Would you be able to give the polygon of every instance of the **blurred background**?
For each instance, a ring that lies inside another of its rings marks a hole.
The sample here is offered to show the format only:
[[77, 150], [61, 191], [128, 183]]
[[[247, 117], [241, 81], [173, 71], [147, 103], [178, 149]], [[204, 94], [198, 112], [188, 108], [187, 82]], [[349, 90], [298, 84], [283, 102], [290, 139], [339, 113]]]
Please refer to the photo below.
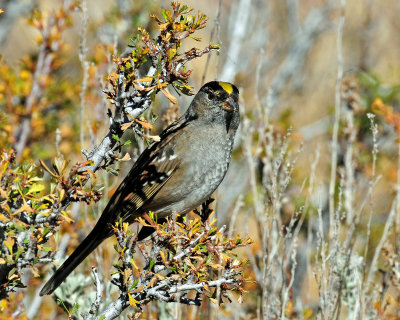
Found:
[[[383, 319], [400, 317], [399, 265], [400, 235], [400, 216], [398, 198], [398, 183], [400, 39], [400, 2], [395, 0], [290, 0], [282, 1], [260, 0], [187, 1], [183, 2], [209, 16], [207, 27], [199, 32], [202, 42], [187, 40], [182, 49], [203, 48], [211, 42], [221, 44], [220, 50], [190, 62], [189, 68], [193, 70], [189, 83], [197, 91], [204, 83], [215, 79], [234, 83], [239, 88], [242, 119], [229, 172], [215, 195], [217, 223], [228, 225], [230, 234], [249, 234], [255, 244], [239, 254], [250, 259], [246, 275], [250, 280], [242, 303], [225, 304], [218, 310], [206, 302], [200, 309], [185, 306], [177, 312], [175, 305], [153, 304], [146, 307], [142, 319], [279, 319]], [[45, 107], [34, 112], [29, 141], [22, 153], [22, 159], [42, 160], [48, 163], [60, 153], [69, 162], [84, 161], [81, 148], [90, 150], [99, 143], [108, 129], [107, 108], [111, 107], [103, 93], [107, 77], [113, 70], [112, 55], [123, 55], [140, 26], [155, 34], [158, 26], [148, 16], [170, 6], [169, 1], [85, 0], [69, 16], [66, 29], [60, 34], [60, 46], [54, 58], [57, 68], [44, 81], [46, 88], [41, 102]], [[21, 118], [23, 103], [14, 102], [14, 109], [2, 102], [10, 81], [15, 81], [22, 97], [25, 83], [37, 55], [39, 34], [32, 22], [35, 15], [48, 15], [65, 3], [60, 0], [0, 0], [0, 64], [0, 96], [1, 138], [6, 146]], [[112, 194], [144, 146], [142, 141], [128, 134], [123, 138], [137, 141], [124, 149], [133, 159], [119, 164], [121, 172], [117, 178], [105, 172], [98, 173], [98, 181], [106, 185], [105, 195], [96, 205], [72, 204], [69, 212], [76, 223], [62, 225], [59, 244], [68, 255], [93, 225]], [[36, 293], [44, 279], [32, 278], [26, 294], [14, 296], [14, 306], [21, 309], [20, 317], [51, 319], [62, 319], [66, 316], [49, 297], [38, 299]], [[171, 92], [178, 98], [178, 105], [173, 105], [162, 95], [156, 97], [151, 111], [158, 116], [157, 133], [175, 116], [186, 109], [192, 98]], [[89, 274], [91, 264], [97, 263], [106, 278], [112, 266], [113, 240], [109, 240], [89, 258], [81, 272]], [[49, 267], [43, 266], [40, 271], [44, 275]]]

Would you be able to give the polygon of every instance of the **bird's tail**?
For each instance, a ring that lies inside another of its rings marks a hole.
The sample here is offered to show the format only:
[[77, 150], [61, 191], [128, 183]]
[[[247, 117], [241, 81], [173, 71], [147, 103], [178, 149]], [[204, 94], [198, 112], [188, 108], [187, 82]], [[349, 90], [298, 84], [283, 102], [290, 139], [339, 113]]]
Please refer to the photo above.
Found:
[[99, 245], [110, 235], [105, 234], [104, 230], [99, 230], [95, 227], [90, 233], [82, 242], [62, 265], [60, 268], [58, 268], [51, 278], [47, 282], [40, 292], [40, 296], [51, 294], [84, 259]]

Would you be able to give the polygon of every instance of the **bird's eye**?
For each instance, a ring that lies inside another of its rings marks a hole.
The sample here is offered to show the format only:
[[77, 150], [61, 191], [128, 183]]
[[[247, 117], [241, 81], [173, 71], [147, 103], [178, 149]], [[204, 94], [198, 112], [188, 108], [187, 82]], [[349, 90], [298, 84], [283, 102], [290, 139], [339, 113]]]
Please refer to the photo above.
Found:
[[212, 92], [208, 92], [208, 98], [209, 100], [213, 100], [215, 98], [215, 94]]

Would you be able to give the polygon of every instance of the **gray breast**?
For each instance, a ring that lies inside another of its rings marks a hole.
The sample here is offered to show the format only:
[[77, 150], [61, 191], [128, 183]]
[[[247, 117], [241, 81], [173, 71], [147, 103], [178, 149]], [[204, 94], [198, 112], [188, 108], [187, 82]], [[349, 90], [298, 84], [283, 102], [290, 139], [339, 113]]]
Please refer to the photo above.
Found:
[[[199, 137], [190, 141], [190, 149], [184, 163], [185, 169], [181, 172], [181, 176], [175, 178], [185, 183], [175, 184], [174, 188], [169, 190], [169, 196], [171, 201], [161, 208], [157, 208], [156, 212], [161, 217], [168, 215], [174, 212], [185, 214], [201, 204], [213, 193], [222, 181], [227, 171], [231, 157], [233, 141], [226, 132], [222, 137], [219, 131], [208, 141], [204, 141]], [[167, 189], [170, 189], [166, 184]]]

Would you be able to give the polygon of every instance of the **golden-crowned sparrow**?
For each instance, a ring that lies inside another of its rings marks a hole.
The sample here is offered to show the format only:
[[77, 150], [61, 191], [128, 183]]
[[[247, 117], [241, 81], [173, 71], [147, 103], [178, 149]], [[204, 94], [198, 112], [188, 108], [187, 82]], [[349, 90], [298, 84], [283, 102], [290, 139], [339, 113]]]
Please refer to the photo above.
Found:
[[[113, 234], [113, 225], [120, 220], [130, 223], [145, 212], [154, 211], [161, 220], [175, 212], [184, 214], [196, 208], [212, 194], [222, 181], [227, 171], [230, 160], [235, 134], [239, 124], [238, 89], [230, 83], [213, 81], [205, 84], [195, 96], [185, 114], [163, 131], [160, 135], [161, 140], [153, 144], [142, 153], [130, 171], [111, 198], [94, 228], [90, 233], [55, 273], [42, 289], [40, 295], [51, 294], [64, 280], [100, 243]], [[152, 232], [143, 227], [138, 236], [140, 241]]]

